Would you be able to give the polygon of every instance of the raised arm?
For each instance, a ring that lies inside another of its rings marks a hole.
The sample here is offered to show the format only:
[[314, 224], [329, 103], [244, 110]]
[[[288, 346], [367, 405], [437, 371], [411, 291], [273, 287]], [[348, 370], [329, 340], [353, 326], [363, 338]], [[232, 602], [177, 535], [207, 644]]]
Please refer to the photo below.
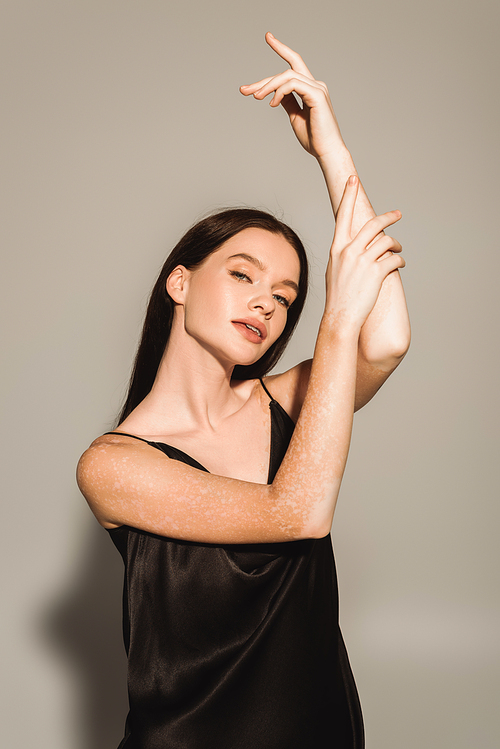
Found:
[[108, 435], [97, 439], [81, 458], [78, 469], [78, 485], [101, 524], [109, 529], [124, 524], [169, 537], [208, 543], [246, 543], [275, 542], [326, 536], [329, 531], [348, 453], [354, 408], [358, 340], [361, 328], [376, 302], [384, 278], [395, 269], [404, 265], [396, 242], [386, 235], [377, 238], [381, 231], [400, 219], [400, 213], [396, 211], [371, 219], [351, 241], [352, 222], [359, 182], [355, 179], [347, 185], [339, 208], [334, 240], [327, 269], [325, 310], [318, 336], [307, 394], [288, 450], [272, 485], [256, 484], [209, 474], [168, 458], [153, 447], [124, 436]]
[[[348, 177], [357, 173], [352, 157], [343, 140], [331, 102], [326, 84], [315, 79], [300, 56], [269, 33], [265, 37], [270, 47], [290, 65], [290, 69], [282, 73], [242, 87], [241, 92], [246, 96], [251, 95], [260, 100], [273, 93], [270, 103], [272, 107], [283, 106], [289, 117], [294, 133], [305, 150], [317, 159], [325, 179], [335, 218]], [[408, 349], [410, 338], [410, 327], [404, 292], [397, 269], [385, 279], [374, 307], [363, 326], [359, 340], [358, 357], [358, 372], [356, 392], [356, 408], [361, 407], [371, 398], [399, 363]], [[363, 188], [360, 183], [353, 217], [351, 239], [375, 213]], [[302, 375], [301, 390], [305, 392], [309, 367], [308, 362], [300, 371]], [[300, 97], [302, 106], [297, 102], [294, 93]]]

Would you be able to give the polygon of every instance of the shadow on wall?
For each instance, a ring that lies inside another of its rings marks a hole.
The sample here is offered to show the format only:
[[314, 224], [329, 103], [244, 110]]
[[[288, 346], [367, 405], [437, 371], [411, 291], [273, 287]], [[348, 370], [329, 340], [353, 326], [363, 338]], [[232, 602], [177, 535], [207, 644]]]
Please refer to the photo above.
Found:
[[128, 708], [126, 682], [126, 659], [121, 630], [122, 605], [123, 565], [121, 558], [105, 531], [95, 523], [89, 527], [88, 537], [83, 544], [86, 551], [79, 576], [73, 580], [70, 589], [64, 592], [59, 599], [52, 603], [42, 618], [42, 631], [50, 646], [67, 666], [72, 678], [78, 686], [76, 690], [77, 712], [73, 720], [76, 742], [72, 745], [87, 749], [111, 749], [118, 746], [123, 736], [126, 713]]

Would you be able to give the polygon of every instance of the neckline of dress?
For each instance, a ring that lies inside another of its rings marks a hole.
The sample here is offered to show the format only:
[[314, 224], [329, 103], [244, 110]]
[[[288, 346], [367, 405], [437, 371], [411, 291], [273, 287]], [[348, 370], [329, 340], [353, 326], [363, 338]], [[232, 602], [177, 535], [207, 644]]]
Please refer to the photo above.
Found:
[[[190, 461], [192, 466], [207, 473], [211, 473], [209, 470], [193, 457], [181, 449], [165, 442], [150, 440], [127, 433], [116, 431], [105, 432], [103, 436], [108, 435], [120, 435], [136, 439], [144, 442], [154, 447], [167, 454], [162, 447], [172, 450], [178, 454], [185, 457]], [[275, 415], [273, 406], [278, 407], [290, 418], [275, 399], [271, 397], [269, 402], [270, 418], [270, 434], [269, 449], [267, 482], [268, 484], [271, 475], [272, 467], [273, 446], [275, 438]]]

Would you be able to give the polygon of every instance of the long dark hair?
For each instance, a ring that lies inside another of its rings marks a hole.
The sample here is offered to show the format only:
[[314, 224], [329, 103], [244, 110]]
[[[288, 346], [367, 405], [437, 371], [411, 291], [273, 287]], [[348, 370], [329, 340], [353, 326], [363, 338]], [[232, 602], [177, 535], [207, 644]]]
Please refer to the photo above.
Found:
[[121, 423], [146, 396], [151, 390], [170, 335], [174, 309], [174, 303], [166, 291], [166, 280], [178, 264], [193, 270], [232, 237], [247, 228], [256, 227], [281, 236], [296, 250], [300, 263], [299, 293], [287, 313], [287, 321], [282, 334], [258, 361], [250, 365], [235, 365], [232, 379], [251, 379], [261, 377], [271, 370], [280, 358], [297, 324], [305, 302], [308, 283], [308, 263], [304, 247], [300, 239], [292, 229], [271, 214], [257, 209], [247, 208], [232, 208], [212, 214], [195, 224], [181, 239], [168, 257], [153, 288], [148, 306], [141, 338], [138, 349], [125, 402], [117, 422]]

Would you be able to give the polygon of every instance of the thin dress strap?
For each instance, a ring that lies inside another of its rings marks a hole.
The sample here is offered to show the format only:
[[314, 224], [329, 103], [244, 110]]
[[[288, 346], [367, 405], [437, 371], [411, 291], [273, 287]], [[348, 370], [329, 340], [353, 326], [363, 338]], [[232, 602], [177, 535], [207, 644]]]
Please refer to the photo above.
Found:
[[125, 433], [113, 431], [111, 431], [103, 434], [102, 436], [114, 434], [114, 435], [118, 435], [125, 436], [137, 439], [142, 441], [148, 444], [152, 444], [149, 441], [132, 434]]
[[271, 400], [272, 402], [276, 402], [275, 400], [265, 385], [262, 379], [260, 377], [259, 380], [264, 390]]

